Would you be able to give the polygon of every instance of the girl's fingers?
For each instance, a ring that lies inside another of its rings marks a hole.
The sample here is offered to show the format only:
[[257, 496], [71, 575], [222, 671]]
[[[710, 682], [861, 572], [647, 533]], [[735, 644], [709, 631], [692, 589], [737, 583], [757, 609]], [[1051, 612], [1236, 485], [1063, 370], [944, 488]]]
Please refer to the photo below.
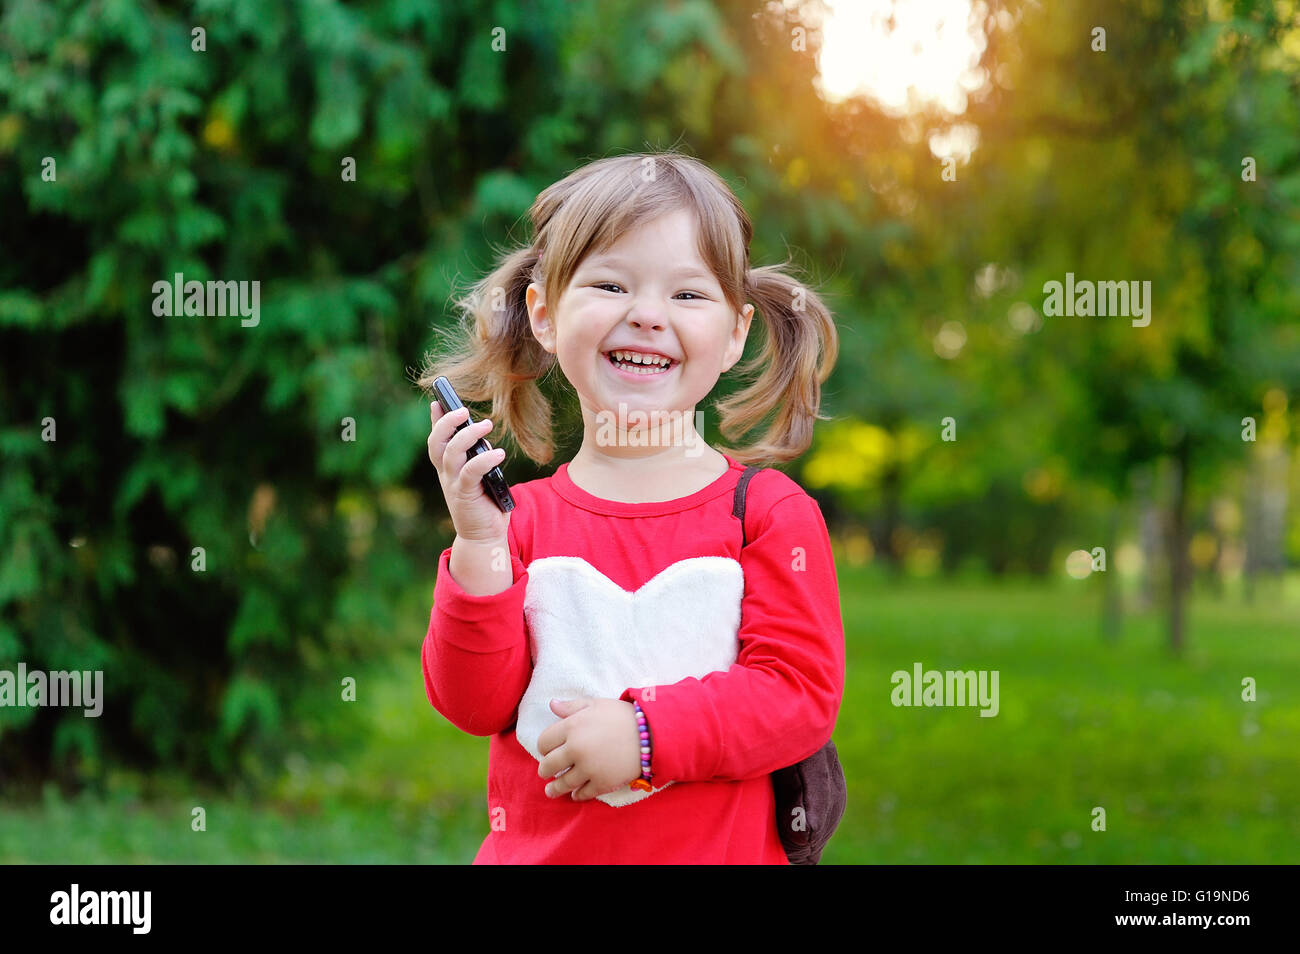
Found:
[[588, 781], [584, 786], [576, 791], [572, 792], [570, 797], [575, 801], [584, 801], [592, 799], [603, 793], [601, 789], [595, 785], [594, 781]]
[[503, 462], [504, 458], [504, 451], [498, 448], [494, 448], [469, 460], [461, 470], [461, 479], [468, 484], [477, 484], [484, 478], [489, 471]]
[[452, 479], [458, 474], [460, 465], [465, 462], [469, 448], [477, 438], [491, 429], [480, 427], [484, 422], [476, 422], [457, 431], [456, 428], [462, 424], [468, 412], [462, 408], [443, 417], [434, 425], [430, 440], [432, 450], [437, 453], [442, 462], [442, 468]]
[[601, 787], [596, 787], [593, 779], [584, 789], [579, 792], [576, 800], [588, 800], [602, 795], [611, 794], [618, 792], [627, 788], [626, 783], [618, 785]]
[[572, 767], [572, 761], [568, 756], [564, 745], [560, 745], [545, 754], [539, 762], [539, 778], [554, 778]]
[[612, 788], [599, 786], [594, 778], [589, 778], [586, 782], [570, 793], [570, 798], [576, 802], [587, 801], [595, 798], [600, 795], [615, 791], [619, 788], [617, 787]]
[[545, 791], [549, 798], [560, 797], [572, 791], [579, 789], [590, 781], [589, 776], [581, 775], [575, 766], [570, 768], [560, 776], [547, 784]]
[[437, 469], [441, 470], [445, 469], [445, 450], [454, 428], [464, 417], [467, 412], [463, 409], [449, 414], [442, 412], [439, 402], [435, 401], [430, 403], [431, 423], [431, 431], [427, 442], [430, 459]]
[[478, 484], [489, 471], [502, 462], [503, 456], [498, 448], [476, 455], [466, 462], [463, 455], [453, 449], [448, 451], [445, 458], [447, 470], [446, 475], [452, 483], [460, 485], [462, 489], [468, 489]]
[[[477, 473], [476, 481], [501, 459], [499, 454], [494, 455], [491, 451], [467, 459], [470, 448], [481, 438], [491, 431], [491, 422], [486, 420], [466, 427], [447, 442], [443, 457], [448, 476], [454, 479], [466, 468], [472, 468], [471, 473], [465, 475], [466, 479]], [[488, 464], [482, 460], [488, 456], [496, 463]]]
[[439, 442], [444, 443], [451, 437], [454, 430], [459, 424], [465, 420], [468, 413], [467, 409], [462, 408], [450, 413], [443, 413], [436, 401], [431, 406], [432, 434], [436, 436]]
[[[448, 439], [448, 448], [465, 456], [478, 439], [485, 437], [492, 429], [491, 419], [483, 419], [461, 429]], [[455, 423], [459, 424], [460, 419]]]

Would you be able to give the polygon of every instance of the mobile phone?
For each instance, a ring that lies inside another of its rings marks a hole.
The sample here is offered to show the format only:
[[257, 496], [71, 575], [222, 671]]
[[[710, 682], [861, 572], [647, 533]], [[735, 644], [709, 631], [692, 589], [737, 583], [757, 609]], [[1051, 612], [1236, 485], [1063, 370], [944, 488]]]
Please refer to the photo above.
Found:
[[[482, 479], [483, 486], [498, 508], [507, 513], [514, 509], [515, 504], [500, 466], [497, 465], [487, 472]], [[439, 403], [445, 413], [450, 413], [464, 406], [446, 376], [439, 376], [434, 380], [433, 385]], [[485, 438], [481, 438], [468, 451], [466, 459], [470, 459], [493, 448]], [[454, 433], [474, 423], [471, 416], [457, 428]]]

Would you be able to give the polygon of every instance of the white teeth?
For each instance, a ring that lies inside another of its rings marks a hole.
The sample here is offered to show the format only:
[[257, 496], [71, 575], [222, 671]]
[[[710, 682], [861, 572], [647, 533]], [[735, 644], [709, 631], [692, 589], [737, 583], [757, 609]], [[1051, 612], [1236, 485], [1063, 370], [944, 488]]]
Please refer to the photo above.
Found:
[[660, 368], [666, 368], [671, 364], [671, 360], [660, 356], [647, 355], [635, 352], [625, 351], [613, 351], [612, 356], [618, 361], [630, 364], [652, 366]]
[[671, 367], [673, 363], [670, 359], [653, 355], [645, 355], [640, 353], [618, 350], [609, 353], [620, 369], [628, 373], [643, 375], [650, 375], [663, 373]]

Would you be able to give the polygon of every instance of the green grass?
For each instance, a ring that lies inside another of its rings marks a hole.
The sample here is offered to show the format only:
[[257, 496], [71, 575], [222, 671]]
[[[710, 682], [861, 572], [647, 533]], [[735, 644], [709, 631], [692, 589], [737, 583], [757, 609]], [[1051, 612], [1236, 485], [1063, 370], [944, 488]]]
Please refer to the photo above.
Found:
[[[1131, 615], [1119, 642], [1105, 644], [1098, 635], [1097, 581], [1062, 584], [884, 580], [863, 570], [841, 570], [841, 597], [848, 638], [847, 686], [835, 736], [849, 785], [849, 809], [824, 857], [824, 863], [1295, 863], [1300, 854], [1300, 614], [1295, 603], [1197, 600], [1192, 607], [1187, 653], [1179, 660], [1169, 654], [1161, 615]], [[0, 862], [469, 862], [486, 832], [487, 740], [463, 735], [431, 709], [424, 694], [416, 636], [409, 651], [357, 673], [358, 701], [342, 703], [333, 671], [299, 714], [310, 731], [256, 800], [186, 790], [184, 779], [170, 782], [165, 800], [142, 799], [130, 777], [119, 777], [107, 798], [62, 800], [51, 791], [36, 805], [0, 807]], [[894, 707], [890, 675], [920, 662], [926, 669], [999, 670], [1000, 714], [981, 719], [978, 708]], [[1248, 675], [1258, 682], [1258, 702], [1241, 701], [1241, 680]], [[189, 825], [195, 804], [207, 809], [207, 831], [193, 832]], [[1106, 832], [1092, 831], [1093, 808], [1106, 810]]]
[[[1292, 863], [1300, 859], [1300, 763], [1300, 628], [1295, 607], [1196, 601], [1184, 659], [1170, 656], [1163, 618], [1152, 614], [1129, 619], [1119, 643], [1105, 645], [1098, 635], [1097, 589], [1073, 584], [1056, 587], [902, 584], [883, 590], [842, 585], [843, 616], [852, 629], [846, 694], [835, 736], [850, 789], [850, 809], [824, 857], [826, 862], [953, 863]], [[927, 669], [999, 670], [1000, 713], [983, 719], [975, 708], [894, 707], [889, 699], [891, 673], [919, 662]], [[1241, 680], [1248, 675], [1258, 682], [1258, 702], [1243, 703]], [[1106, 831], [1092, 831], [1092, 808], [1106, 809]]]

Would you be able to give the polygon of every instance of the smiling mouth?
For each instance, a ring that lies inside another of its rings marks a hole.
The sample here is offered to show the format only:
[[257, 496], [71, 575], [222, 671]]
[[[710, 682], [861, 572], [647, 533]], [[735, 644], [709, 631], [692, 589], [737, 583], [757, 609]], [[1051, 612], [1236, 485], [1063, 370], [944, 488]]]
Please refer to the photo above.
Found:
[[652, 376], [665, 373], [677, 366], [681, 362], [662, 356], [655, 356], [620, 350], [605, 353], [606, 360], [616, 368], [625, 372], [645, 376]]

